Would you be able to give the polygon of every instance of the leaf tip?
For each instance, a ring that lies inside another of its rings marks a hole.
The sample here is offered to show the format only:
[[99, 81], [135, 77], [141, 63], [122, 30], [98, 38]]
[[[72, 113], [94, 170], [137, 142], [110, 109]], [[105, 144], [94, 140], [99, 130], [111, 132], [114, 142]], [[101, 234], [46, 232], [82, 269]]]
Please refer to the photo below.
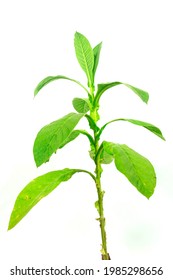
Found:
[[34, 97], [37, 95], [38, 91], [37, 87], [36, 89], [35, 87], [34, 93]]

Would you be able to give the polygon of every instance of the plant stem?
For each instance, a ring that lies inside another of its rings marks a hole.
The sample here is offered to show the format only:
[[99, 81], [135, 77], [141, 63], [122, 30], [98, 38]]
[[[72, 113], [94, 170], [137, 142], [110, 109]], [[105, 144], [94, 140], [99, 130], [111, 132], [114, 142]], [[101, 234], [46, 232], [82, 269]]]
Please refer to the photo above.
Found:
[[[101, 187], [101, 175], [103, 171], [101, 166], [100, 159], [100, 151], [103, 145], [99, 146], [99, 139], [97, 136], [97, 131], [94, 131], [94, 137], [95, 155], [95, 163], [96, 169], [95, 167], [96, 180], [95, 180], [98, 198], [97, 204], [97, 208], [99, 213], [99, 218], [96, 220], [98, 220], [100, 224], [101, 236], [102, 243], [101, 245], [102, 247], [101, 252], [102, 256], [102, 260], [110, 260], [110, 258], [109, 254], [107, 250], [107, 245], [106, 232], [105, 228], [106, 220], [104, 216], [104, 209], [103, 202], [104, 192]], [[92, 108], [92, 112], [90, 109], [90, 116], [96, 124], [99, 118], [98, 109], [99, 109], [99, 105], [98, 103]], [[90, 95], [94, 102], [95, 97], [94, 94], [94, 87], [90, 87]]]
[[[101, 179], [102, 169], [100, 161], [100, 156], [98, 155], [95, 160], [96, 168], [95, 172], [96, 174], [96, 185], [98, 197], [98, 206], [99, 218], [96, 220], [99, 220], [100, 224], [101, 233], [102, 245], [101, 254], [102, 252], [102, 260], [110, 260], [110, 257], [108, 252], [107, 251], [107, 243], [105, 226], [106, 222], [104, 215], [104, 211], [103, 202], [104, 192], [101, 187]], [[95, 145], [96, 155], [99, 149], [99, 143], [97, 139], [96, 138], [96, 133], [95, 136]]]

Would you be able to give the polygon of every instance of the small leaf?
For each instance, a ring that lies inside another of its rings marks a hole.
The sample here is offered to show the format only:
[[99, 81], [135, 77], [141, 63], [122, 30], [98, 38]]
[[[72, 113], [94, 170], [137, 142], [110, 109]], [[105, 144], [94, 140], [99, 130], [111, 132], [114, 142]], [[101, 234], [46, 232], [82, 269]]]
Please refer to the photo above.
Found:
[[95, 154], [96, 156], [95, 149], [95, 145], [94, 144], [90, 144], [90, 148], [89, 153], [91, 159], [94, 160], [95, 160]]
[[95, 201], [94, 205], [98, 212], [99, 215], [100, 213], [99, 204], [98, 200], [96, 201]]
[[87, 118], [89, 125], [92, 130], [96, 132], [99, 131], [99, 128], [94, 121], [90, 116], [86, 114], [85, 117]]
[[66, 168], [66, 169], [55, 171], [53, 171], [38, 177], [30, 182], [20, 193], [17, 198], [13, 209], [11, 215], [9, 224], [8, 228], [9, 230], [13, 228], [39, 201], [53, 191], [59, 184], [68, 180], [76, 173], [79, 172], [83, 172], [87, 173], [95, 180], [94, 176], [89, 172], [85, 170], [77, 169], [70, 169]]
[[159, 137], [164, 140], [165, 140], [164, 136], [162, 134], [161, 130], [157, 127], [152, 124], [145, 122], [137, 120], [132, 119], [128, 119], [120, 118], [121, 119], [116, 119], [109, 122], [104, 125], [100, 130], [97, 136], [99, 140], [100, 136], [107, 125], [111, 124], [112, 122], [121, 121], [126, 121], [136, 125], [141, 126], [145, 128]]
[[109, 154], [104, 150], [106, 149], [103, 149], [100, 154], [100, 160], [101, 164], [110, 164], [113, 160], [113, 156]]
[[93, 72], [94, 60], [94, 56], [92, 48], [87, 38], [83, 35], [78, 32], [75, 33], [74, 43], [76, 55], [78, 61], [81, 67], [86, 74], [87, 75], [89, 87], [92, 87], [93, 85]]
[[93, 73], [94, 78], [95, 76], [95, 75], [99, 61], [100, 53], [102, 46], [102, 42], [100, 43], [93, 49], [94, 57], [94, 62]]
[[156, 175], [153, 167], [149, 160], [127, 146], [126, 145], [122, 145], [109, 142], [103, 142], [103, 146], [106, 152], [114, 157], [115, 164], [117, 169], [126, 176], [129, 181], [136, 187], [139, 192], [145, 196], [145, 197], [150, 198], [154, 192], [154, 191], [156, 184]]
[[111, 83], [100, 84], [99, 83], [98, 88], [95, 98], [95, 104], [97, 104], [98, 103], [101, 96], [104, 92], [110, 88], [115, 87], [113, 86], [122, 85], [120, 84], [124, 85], [129, 88], [136, 94], [146, 103], [147, 103], [149, 98], [149, 94], [147, 92], [140, 89], [132, 86], [128, 84], [120, 82], [113, 82]]
[[65, 76], [59, 75], [57, 76], [49, 76], [43, 79], [37, 86], [34, 91], [34, 96], [36, 96], [41, 89], [45, 86], [51, 82], [56, 81], [54, 80], [64, 79], [72, 81], [76, 83], [82, 87], [84, 90], [85, 88], [85, 92], [86, 90], [88, 94], [89, 93], [87, 89], [79, 82], [73, 79], [67, 77]]
[[75, 113], [71, 113], [55, 121], [44, 127], [39, 131], [35, 140], [33, 149], [34, 157], [37, 167], [48, 161], [51, 155], [56, 152], [57, 149], [63, 146], [65, 141], [67, 141], [67, 140], [74, 128], [80, 120], [84, 115]]
[[89, 101], [88, 99], [80, 98], [74, 98], [72, 102], [73, 104], [74, 109], [79, 113], [84, 113], [84, 114], [88, 112], [90, 109], [89, 105]]

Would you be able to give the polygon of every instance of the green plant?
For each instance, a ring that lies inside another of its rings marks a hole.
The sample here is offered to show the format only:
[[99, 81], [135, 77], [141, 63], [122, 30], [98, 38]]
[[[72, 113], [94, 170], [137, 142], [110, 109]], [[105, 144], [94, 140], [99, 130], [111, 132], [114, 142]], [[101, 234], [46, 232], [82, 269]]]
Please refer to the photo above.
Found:
[[[47, 125], [40, 130], [37, 135], [34, 144], [33, 151], [35, 162], [38, 167], [49, 160], [53, 153], [62, 148], [67, 144], [82, 134], [88, 138], [90, 149], [89, 155], [95, 164], [95, 173], [86, 170], [76, 169], [66, 169], [50, 172], [39, 177], [30, 182], [20, 193], [17, 198], [11, 215], [8, 229], [12, 229], [42, 198], [46, 196], [58, 186], [62, 182], [69, 180], [75, 173], [84, 172], [91, 176], [95, 184], [98, 197], [98, 200], [94, 203], [99, 215], [98, 220], [100, 224], [102, 244], [101, 252], [103, 260], [109, 260], [110, 258], [107, 248], [104, 211], [103, 203], [104, 191], [101, 186], [101, 175], [103, 171], [102, 166], [110, 163], [114, 160], [116, 168], [127, 177], [133, 186], [143, 195], [148, 198], [153, 194], [156, 183], [156, 177], [154, 169], [151, 163], [144, 157], [124, 144], [120, 144], [104, 141], [100, 142], [100, 138], [106, 127], [113, 122], [121, 121], [125, 121], [135, 125], [142, 126], [159, 137], [164, 140], [164, 138], [159, 128], [149, 123], [137, 120], [120, 118], [112, 120], [101, 127], [97, 126], [100, 118], [99, 113], [99, 103], [102, 96], [108, 89], [121, 84], [124, 85], [134, 92], [143, 102], [147, 103], [149, 98], [148, 93], [142, 90], [125, 83], [117, 82], [98, 84], [97, 89], [95, 87], [95, 76], [99, 60], [102, 43], [98, 44], [93, 50], [86, 37], [76, 31], [74, 41], [76, 56], [80, 65], [87, 77], [88, 83], [88, 87], [83, 86], [80, 82], [61, 75], [57, 76], [51, 76], [47, 77], [40, 82], [36, 88], [34, 93], [35, 97], [41, 89], [51, 82], [60, 79], [65, 79], [76, 83], [84, 89], [87, 94], [87, 98], [74, 98], [72, 102], [73, 106], [77, 113], [70, 113], [59, 119]], [[85, 130], [75, 129], [80, 119], [85, 117], [87, 119], [91, 133]]]

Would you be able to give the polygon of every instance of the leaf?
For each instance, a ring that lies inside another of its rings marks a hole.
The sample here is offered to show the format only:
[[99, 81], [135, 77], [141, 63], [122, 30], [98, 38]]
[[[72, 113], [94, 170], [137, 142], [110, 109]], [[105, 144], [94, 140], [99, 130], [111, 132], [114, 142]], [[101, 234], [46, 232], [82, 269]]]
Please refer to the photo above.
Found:
[[162, 139], [165, 140], [164, 136], [162, 134], [161, 130], [157, 127], [152, 124], [145, 122], [137, 120], [131, 119], [120, 119], [118, 120], [127, 121], [131, 123], [136, 125], [141, 126], [147, 129], [151, 132], [153, 133]]
[[51, 155], [59, 148], [60, 148], [70, 135], [74, 128], [82, 117], [84, 116], [83, 114], [71, 113], [51, 123], [42, 128], [38, 133], [35, 140], [33, 149], [34, 157], [37, 167], [44, 163], [48, 161]]
[[89, 105], [89, 101], [88, 99], [80, 98], [74, 98], [72, 102], [73, 104], [74, 109], [79, 113], [84, 113], [84, 114], [88, 112], [90, 109]]
[[128, 119], [120, 118], [121, 119], [116, 119], [111, 121], [107, 123], [101, 128], [97, 137], [98, 137], [98, 140], [103, 131], [107, 125], [113, 122], [120, 121], [126, 121], [136, 125], [141, 126], [147, 129], [151, 132], [153, 133], [162, 139], [165, 140], [164, 136], [162, 134], [161, 130], [157, 127], [152, 124], [145, 122], [137, 120], [132, 119]]
[[92, 48], [89, 42], [86, 37], [78, 32], [75, 33], [74, 43], [76, 55], [78, 61], [81, 67], [86, 74], [87, 75], [89, 87], [92, 87], [93, 85], [93, 72], [94, 60], [94, 56]]
[[145, 196], [145, 197], [150, 198], [154, 191], [156, 184], [156, 175], [153, 167], [149, 160], [127, 146], [126, 145], [122, 145], [109, 142], [103, 142], [103, 146], [106, 152], [114, 157], [115, 164], [117, 169], [126, 176], [129, 181], [136, 187], [139, 192]]
[[13, 228], [39, 201], [53, 191], [59, 184], [68, 180], [76, 173], [79, 172], [84, 172], [89, 174], [94, 179], [94, 175], [93, 175], [89, 172], [85, 170], [77, 169], [70, 169], [66, 168], [66, 169], [55, 171], [53, 171], [38, 177], [30, 182], [19, 194], [17, 198], [13, 209], [11, 215], [8, 228], [9, 230]]
[[99, 61], [100, 53], [102, 46], [102, 42], [100, 43], [93, 49], [94, 59], [93, 75], [94, 78], [95, 76], [95, 75]]
[[89, 93], [87, 89], [79, 82], [73, 79], [67, 77], [65, 76], [60, 75], [56, 76], [49, 76], [43, 79], [37, 86], [34, 91], [34, 96], [36, 96], [41, 89], [45, 86], [51, 82], [56, 80], [63, 79], [69, 80], [74, 82], [81, 86], [84, 90], [85, 89], [86, 92]]
[[106, 149], [103, 149], [100, 154], [100, 160], [101, 164], [110, 164], [113, 160], [113, 156], [109, 154], [104, 150]]
[[99, 215], [100, 213], [99, 201], [97, 201], [99, 200], [95, 201], [94, 205], [96, 209], [98, 212]]
[[122, 85], [120, 84], [124, 85], [129, 88], [136, 94], [146, 103], [148, 103], [149, 95], [147, 92], [140, 89], [132, 86], [128, 84], [120, 82], [114, 82], [110, 83], [100, 84], [99, 83], [98, 88], [95, 98], [95, 104], [97, 104], [98, 103], [101, 96], [104, 92], [110, 88], [115, 87], [113, 86]]

